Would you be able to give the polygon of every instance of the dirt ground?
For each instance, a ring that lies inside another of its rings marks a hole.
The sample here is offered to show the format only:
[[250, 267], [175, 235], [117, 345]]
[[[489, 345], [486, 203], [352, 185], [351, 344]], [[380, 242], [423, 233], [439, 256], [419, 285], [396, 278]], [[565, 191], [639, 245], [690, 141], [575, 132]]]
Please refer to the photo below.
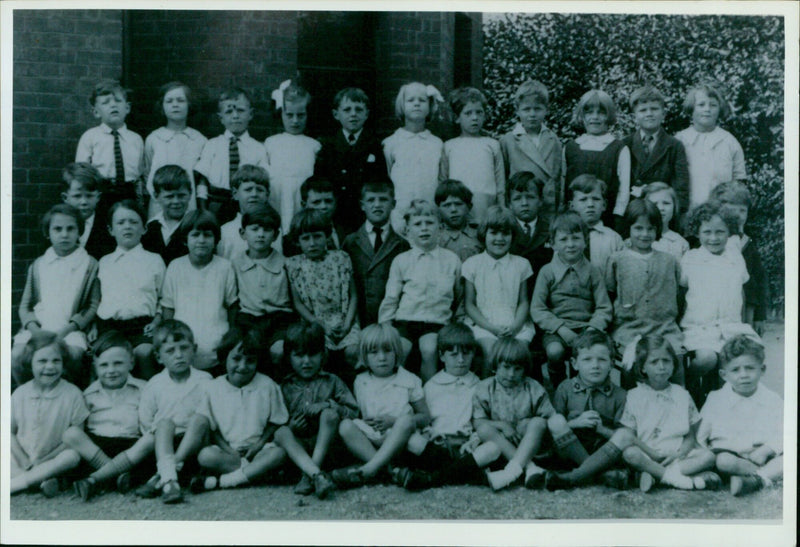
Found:
[[[551, 493], [515, 488], [495, 494], [486, 487], [462, 486], [439, 488], [420, 493], [411, 493], [395, 486], [378, 485], [333, 494], [332, 498], [325, 501], [294, 495], [291, 486], [269, 486], [210, 492], [195, 496], [187, 493], [185, 503], [166, 507], [160, 500], [141, 500], [130, 494], [107, 493], [84, 504], [67, 492], [50, 500], [37, 493], [16, 495], [11, 499], [10, 518], [29, 520], [198, 520], [209, 521], [232, 520], [278, 521], [333, 520], [388, 520], [469, 519], [473, 520], [596, 519], [708, 519], [765, 520], [782, 519], [783, 489], [779, 487], [734, 499], [727, 491], [711, 492], [687, 492], [668, 489], [657, 489], [647, 494], [635, 490], [619, 491], [600, 486]], [[783, 324], [769, 324], [764, 337], [767, 345], [767, 371], [763, 382], [772, 389], [783, 394]]]

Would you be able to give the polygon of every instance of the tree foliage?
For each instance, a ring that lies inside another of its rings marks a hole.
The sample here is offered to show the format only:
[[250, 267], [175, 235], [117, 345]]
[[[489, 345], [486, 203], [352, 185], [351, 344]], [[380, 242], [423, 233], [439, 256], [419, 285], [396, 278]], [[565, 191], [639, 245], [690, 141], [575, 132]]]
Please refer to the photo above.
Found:
[[748, 172], [748, 184], [755, 200], [748, 220], [749, 230], [759, 247], [769, 275], [774, 307], [782, 306], [784, 296], [784, 123], [784, 22], [781, 17], [765, 16], [613, 15], [609, 14], [510, 14], [487, 20], [484, 26], [484, 84], [493, 114], [486, 128], [497, 136], [510, 129], [515, 123], [513, 95], [519, 84], [530, 77], [542, 81], [551, 92], [548, 125], [564, 139], [575, 137], [576, 129], [570, 125], [571, 112], [581, 95], [591, 88], [601, 88], [611, 95], [619, 108], [616, 132], [621, 137], [634, 129], [633, 117], [628, 106], [628, 98], [634, 89], [647, 83], [654, 85], [666, 96], [667, 112], [664, 127], [671, 135], [688, 126], [691, 120], [681, 111], [685, 93], [691, 85], [702, 80], [715, 81], [731, 104], [734, 113], [721, 124], [738, 139], [744, 149]]

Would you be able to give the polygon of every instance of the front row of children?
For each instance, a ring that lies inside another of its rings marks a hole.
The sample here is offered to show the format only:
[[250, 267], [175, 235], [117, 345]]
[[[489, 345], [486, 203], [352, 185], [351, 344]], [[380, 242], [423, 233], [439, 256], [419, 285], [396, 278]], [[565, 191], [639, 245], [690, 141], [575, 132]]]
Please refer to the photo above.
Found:
[[[133, 363], [132, 346], [115, 330], [102, 335], [93, 348], [97, 380], [82, 393], [61, 377], [68, 354], [65, 344], [54, 332], [35, 332], [25, 347], [23, 362], [34, 378], [11, 394], [11, 493], [38, 486], [47, 497], [58, 493], [60, 477], [84, 461], [73, 487], [84, 501], [111, 485], [124, 492], [131, 486], [130, 472], [152, 467], [155, 453], [155, 474], [135, 492], [144, 498], [160, 495], [166, 504], [182, 501], [181, 476], [194, 492], [274, 481], [287, 455], [303, 473], [294, 492], [326, 498], [335, 487], [346, 488], [388, 480], [414, 491], [444, 484], [487, 483], [496, 491], [522, 480], [526, 487], [553, 490], [597, 482], [625, 488], [630, 476], [621, 463], [638, 472], [640, 489], [647, 491], [656, 483], [682, 489], [717, 489], [722, 483], [718, 472], [730, 478], [730, 490], [735, 496], [761, 489], [782, 477], [782, 400], [758, 382], [765, 369], [763, 348], [744, 335], [731, 338], [722, 349], [720, 375], [726, 384], [710, 394], [700, 413], [685, 389], [669, 381], [679, 363], [670, 343], [660, 336], [643, 337], [637, 344], [634, 370], [640, 384], [628, 393], [610, 381], [614, 344], [604, 332], [589, 328], [575, 339], [572, 364], [578, 374], [557, 386], [552, 402], [542, 385], [527, 376], [532, 362], [525, 343], [510, 336], [499, 337], [489, 354], [494, 375], [480, 381], [470, 370], [478, 345], [469, 327], [453, 322], [438, 331], [438, 357], [444, 366], [424, 386], [419, 378], [401, 366], [403, 351], [398, 331], [386, 323], [365, 327], [360, 342], [360, 360], [367, 369], [355, 378], [355, 397], [338, 377], [322, 370], [328, 356], [322, 326], [303, 322], [288, 327], [284, 356], [293, 371], [280, 386], [258, 371], [260, 360], [269, 358], [257, 331], [229, 331], [217, 352], [226, 372], [215, 378], [193, 367], [197, 347], [192, 331], [181, 321], [167, 319], [157, 328], [153, 339], [157, 361], [165, 368], [146, 383], [129, 376]], [[358, 463], [330, 471], [347, 460], [345, 446]]]

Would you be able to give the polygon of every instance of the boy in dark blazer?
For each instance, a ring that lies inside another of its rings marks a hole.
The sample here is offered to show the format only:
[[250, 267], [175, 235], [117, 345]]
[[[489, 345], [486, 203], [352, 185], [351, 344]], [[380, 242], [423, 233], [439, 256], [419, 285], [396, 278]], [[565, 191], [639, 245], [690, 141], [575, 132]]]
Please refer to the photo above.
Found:
[[665, 113], [665, 99], [657, 89], [649, 85], [637, 89], [632, 93], [629, 102], [635, 118], [637, 129], [623, 140], [631, 152], [631, 197], [641, 197], [644, 186], [652, 182], [663, 182], [671, 186], [677, 194], [681, 211], [687, 211], [689, 190], [689, 174], [687, 160], [683, 145], [680, 141], [666, 133], [662, 126]]
[[109, 220], [106, 215], [111, 205], [102, 191], [107, 184], [98, 171], [93, 165], [85, 162], [75, 162], [67, 165], [62, 171], [62, 176], [65, 191], [61, 195], [63, 202], [78, 209], [84, 221], [85, 228], [79, 239], [79, 244], [84, 247], [88, 254], [97, 260], [115, 250], [117, 244], [108, 229]]
[[534, 273], [528, 280], [528, 290], [531, 295], [536, 277], [540, 269], [552, 259], [552, 249], [546, 245], [549, 240], [549, 216], [539, 212], [542, 205], [542, 190], [545, 182], [539, 180], [532, 172], [522, 171], [515, 174], [508, 180], [506, 188], [507, 202], [517, 221], [517, 231], [512, 239], [510, 253], [521, 256], [529, 261]]
[[316, 162], [316, 173], [330, 180], [333, 185], [338, 208], [334, 221], [343, 227], [347, 234], [354, 232], [363, 221], [362, 215], [357, 212], [363, 183], [386, 173], [385, 161], [380, 142], [364, 125], [369, 115], [369, 99], [363, 90], [356, 88], [344, 88], [335, 95], [333, 106], [333, 116], [341, 125], [341, 130], [332, 135], [321, 139], [322, 148]]
[[145, 250], [159, 254], [167, 266], [174, 259], [187, 254], [186, 239], [188, 231], [188, 226], [184, 224], [191, 196], [191, 184], [188, 174], [182, 167], [175, 165], [165, 165], [158, 169], [154, 175], [153, 182], [155, 198], [161, 207], [161, 211], [147, 223], [145, 233], [142, 237], [141, 243]]
[[409, 244], [392, 229], [389, 222], [390, 214], [395, 205], [394, 189], [392, 183], [385, 178], [364, 182], [361, 188], [360, 206], [366, 217], [365, 223], [355, 232], [349, 235], [344, 241], [343, 248], [350, 256], [353, 266], [353, 273], [358, 295], [358, 315], [361, 326], [363, 327], [377, 322], [378, 309], [383, 299], [391, 265], [396, 256], [410, 249]]

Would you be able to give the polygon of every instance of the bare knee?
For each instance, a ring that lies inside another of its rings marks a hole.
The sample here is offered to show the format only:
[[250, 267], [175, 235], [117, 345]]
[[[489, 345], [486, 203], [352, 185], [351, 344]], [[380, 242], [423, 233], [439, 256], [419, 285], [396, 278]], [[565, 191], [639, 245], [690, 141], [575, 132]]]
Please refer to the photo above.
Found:
[[561, 434], [565, 432], [569, 427], [567, 422], [565, 418], [560, 414], [554, 414], [548, 419], [547, 424], [549, 431], [554, 435]]
[[353, 367], [355, 367], [358, 362], [359, 358], [359, 347], [357, 344], [353, 344], [344, 348], [344, 359], [347, 364]]
[[695, 374], [703, 375], [715, 369], [717, 365], [717, 355], [715, 352], [708, 350], [697, 350], [694, 357], [691, 361], [691, 371]]
[[278, 340], [270, 346], [270, 356], [273, 363], [279, 363], [283, 360], [284, 344], [283, 340]]
[[277, 443], [283, 445], [288, 442], [294, 437], [291, 429], [287, 426], [282, 426], [276, 430], [274, 434], [274, 438]]
[[326, 409], [321, 412], [319, 417], [320, 427], [324, 426], [331, 429], [335, 428], [339, 424], [340, 418], [338, 412], [332, 409]]
[[352, 437], [355, 433], [359, 431], [358, 427], [355, 424], [352, 420], [346, 419], [341, 421], [339, 425], [339, 434], [344, 438]]
[[614, 432], [609, 440], [622, 451], [632, 446], [635, 440], [635, 435], [631, 430], [622, 428], [624, 429], [619, 429]]
[[219, 449], [215, 447], [208, 446], [203, 448], [198, 452], [197, 457], [197, 461], [200, 466], [208, 468], [209, 467], [213, 467], [217, 464]]
[[531, 418], [526, 427], [526, 434], [531, 433], [537, 433], [544, 432], [547, 428], [547, 421], [540, 417]]
[[721, 471], [728, 472], [734, 469], [738, 462], [739, 458], [732, 454], [728, 453], [721, 453], [716, 455], [715, 462], [717, 468]]
[[565, 354], [565, 348], [561, 343], [557, 342], [552, 342], [547, 345], [545, 349], [548, 360], [552, 362], [560, 362], [564, 360]]
[[420, 351], [423, 357], [428, 359], [432, 358], [435, 359], [437, 351], [437, 345], [438, 335], [433, 333], [429, 333], [424, 335], [420, 337], [419, 342]]
[[641, 462], [644, 454], [638, 447], [634, 446], [629, 446], [623, 450], [622, 456], [625, 462], [631, 464], [636, 464]]
[[416, 430], [416, 426], [413, 415], [407, 414], [409, 415], [404, 415], [398, 418], [393, 425], [393, 429], [397, 429], [401, 431], [410, 435], [412, 433]]
[[71, 449], [68, 449], [61, 453], [60, 457], [63, 462], [65, 466], [69, 466], [71, 468], [78, 466], [81, 460], [80, 455], [76, 451]]

